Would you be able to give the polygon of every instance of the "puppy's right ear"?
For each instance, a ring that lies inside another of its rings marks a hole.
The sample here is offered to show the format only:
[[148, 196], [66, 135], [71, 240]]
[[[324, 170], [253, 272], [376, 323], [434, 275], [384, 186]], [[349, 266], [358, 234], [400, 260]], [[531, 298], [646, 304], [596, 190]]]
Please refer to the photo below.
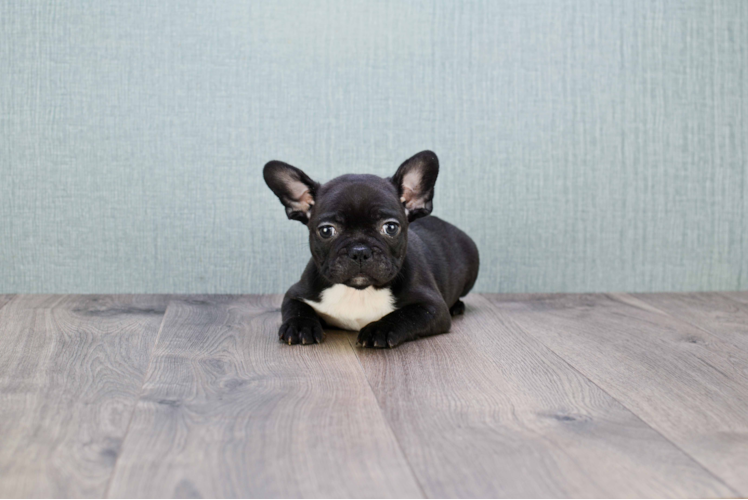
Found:
[[311, 216], [311, 209], [314, 204], [316, 191], [319, 185], [307, 176], [304, 172], [297, 168], [280, 161], [270, 161], [264, 166], [263, 175], [266, 183], [279, 199], [284, 206], [288, 218], [307, 224]]

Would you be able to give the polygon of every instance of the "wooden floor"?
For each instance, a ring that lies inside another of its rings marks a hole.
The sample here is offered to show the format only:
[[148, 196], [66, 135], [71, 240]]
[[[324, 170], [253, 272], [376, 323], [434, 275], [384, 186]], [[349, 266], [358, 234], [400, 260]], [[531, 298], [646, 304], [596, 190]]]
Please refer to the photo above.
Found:
[[466, 315], [455, 319], [451, 333], [411, 343], [390, 351], [355, 348], [355, 334], [330, 330], [323, 345], [290, 346], [279, 343], [275, 334], [280, 324], [280, 296], [0, 296], [0, 497], [748, 497], [748, 292], [638, 295], [469, 295]]

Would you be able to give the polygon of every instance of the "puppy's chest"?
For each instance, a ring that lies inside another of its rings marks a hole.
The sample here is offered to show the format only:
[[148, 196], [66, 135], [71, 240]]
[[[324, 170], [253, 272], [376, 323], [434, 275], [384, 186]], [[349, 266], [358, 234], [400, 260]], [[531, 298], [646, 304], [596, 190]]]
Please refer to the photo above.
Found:
[[359, 290], [340, 284], [336, 284], [322, 292], [319, 302], [307, 300], [303, 300], [312, 307], [329, 325], [348, 330], [358, 331], [366, 325], [378, 320], [395, 310], [394, 304], [396, 300], [389, 289], [377, 289], [370, 287], [363, 290]]

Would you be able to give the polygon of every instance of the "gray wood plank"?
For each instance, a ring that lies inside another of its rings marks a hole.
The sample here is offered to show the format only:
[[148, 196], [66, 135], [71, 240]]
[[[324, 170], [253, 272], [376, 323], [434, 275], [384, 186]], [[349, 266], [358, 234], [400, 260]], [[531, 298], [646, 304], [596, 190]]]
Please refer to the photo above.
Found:
[[491, 299], [502, 315], [511, 317], [525, 331], [542, 342], [713, 473], [735, 489], [740, 496], [748, 495], [748, 361], [744, 352], [697, 327], [668, 315], [631, 296], [622, 294], [615, 296], [591, 295], [495, 296]]
[[748, 305], [748, 291], [734, 291], [730, 292], [720, 292], [732, 300]]
[[0, 497], [103, 497], [145, 374], [148, 361], [166, 305], [162, 297], [104, 296], [18, 296], [0, 310], [0, 474]]
[[548, 349], [518, 328], [510, 314], [498, 312], [486, 299], [472, 294], [467, 299], [467, 314], [454, 320], [452, 333], [410, 343], [393, 350], [356, 350], [369, 381], [422, 487], [429, 497], [674, 497], [735, 496], [731, 489]]
[[636, 298], [651, 305], [665, 313], [690, 323], [712, 333], [721, 339], [741, 349], [748, 355], [748, 305], [737, 301], [728, 294], [724, 293], [708, 292], [710, 293], [667, 293], [645, 294], [631, 294]]
[[310, 346], [290, 346], [277, 342], [280, 297], [247, 296], [243, 297], [211, 297], [177, 300], [170, 304], [144, 387], [111, 485], [110, 497], [139, 497], [419, 497], [423, 496], [383, 416], [344, 333], [329, 333], [325, 344]]
[[2, 308], [2, 307], [13, 299], [14, 295], [10, 294], [0, 294], [0, 308]]

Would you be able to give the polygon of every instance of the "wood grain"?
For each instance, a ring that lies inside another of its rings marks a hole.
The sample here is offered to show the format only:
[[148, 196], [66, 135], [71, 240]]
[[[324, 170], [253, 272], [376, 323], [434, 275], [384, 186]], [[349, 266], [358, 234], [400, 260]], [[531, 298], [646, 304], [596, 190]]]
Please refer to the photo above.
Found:
[[697, 327], [667, 315], [635, 297], [622, 294], [614, 297], [599, 295], [492, 296], [492, 301], [501, 315], [511, 317], [522, 329], [547, 346], [734, 489], [741, 496], [748, 495], [748, 361], [744, 352]]
[[471, 295], [467, 299], [468, 312], [454, 321], [452, 333], [407, 344], [393, 350], [356, 350], [379, 403], [428, 497], [609, 497], [732, 496], [735, 492], [541, 344], [520, 330], [509, 315], [494, 312], [495, 307], [482, 297]]
[[277, 342], [280, 297], [247, 296], [243, 297], [210, 297], [176, 300], [170, 304], [142, 393], [110, 489], [111, 497], [419, 497], [423, 495], [384, 419], [347, 338], [351, 334], [330, 332], [324, 344], [312, 346], [290, 346]]
[[18, 296], [0, 310], [0, 497], [103, 497], [145, 374], [148, 361], [165, 308], [165, 298], [156, 296]]
[[734, 291], [732, 292], [721, 292], [721, 294], [727, 297], [732, 300], [739, 302], [742, 304], [748, 305], [748, 291]]
[[669, 293], [647, 294], [631, 294], [636, 298], [649, 304], [672, 316], [688, 322], [713, 334], [725, 341], [741, 349], [748, 355], [748, 304], [737, 301], [727, 293]]
[[14, 296], [15, 295], [9, 294], [0, 294], [0, 308], [1, 308], [6, 304], [11, 301]]

